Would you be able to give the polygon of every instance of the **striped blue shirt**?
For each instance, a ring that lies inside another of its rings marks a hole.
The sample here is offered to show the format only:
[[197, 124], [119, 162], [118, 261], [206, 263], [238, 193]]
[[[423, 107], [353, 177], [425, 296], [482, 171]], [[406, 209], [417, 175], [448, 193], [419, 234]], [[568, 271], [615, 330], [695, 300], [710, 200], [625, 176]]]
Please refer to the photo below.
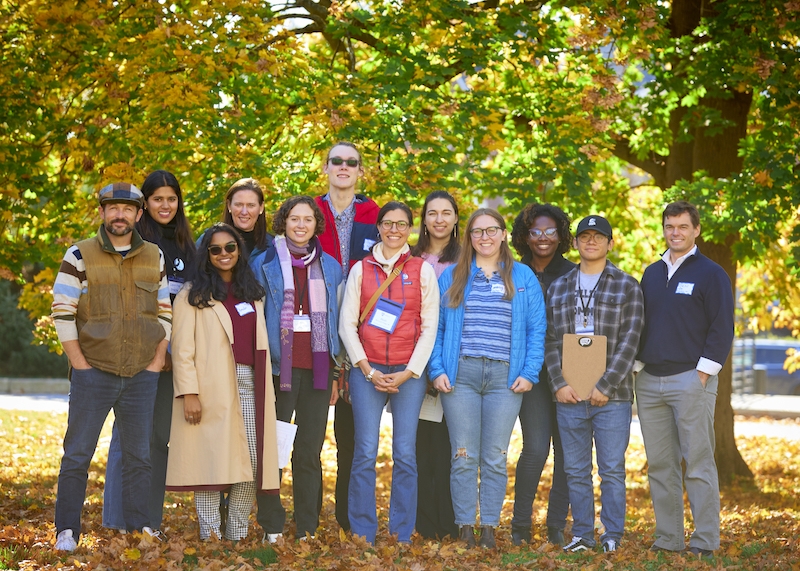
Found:
[[470, 293], [465, 302], [465, 310], [460, 355], [510, 362], [512, 305], [510, 300], [504, 299], [505, 289], [504, 283], [499, 273], [494, 273], [488, 281], [483, 271], [479, 269], [475, 276]]

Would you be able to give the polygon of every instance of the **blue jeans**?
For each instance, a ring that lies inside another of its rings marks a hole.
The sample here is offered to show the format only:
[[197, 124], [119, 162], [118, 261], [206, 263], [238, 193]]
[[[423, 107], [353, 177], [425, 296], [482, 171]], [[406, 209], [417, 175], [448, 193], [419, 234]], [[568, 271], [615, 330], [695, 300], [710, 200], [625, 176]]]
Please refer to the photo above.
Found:
[[478, 499], [478, 469], [480, 466], [480, 524], [488, 526], [498, 526], [501, 511], [506, 492], [507, 476], [507, 451], [512, 431], [522, 403], [522, 394], [515, 393], [508, 388], [508, 363], [484, 358], [460, 357], [458, 365], [457, 377], [450, 393], [442, 393], [442, 403], [450, 433], [451, 449], [451, 489], [456, 525], [475, 525]]
[[540, 382], [534, 385], [532, 390], [523, 394], [523, 399], [519, 414], [523, 440], [523, 446], [516, 466], [515, 498], [512, 522], [512, 527], [529, 529], [532, 521], [532, 508], [543, 469], [547, 461], [552, 443], [554, 462], [552, 485], [549, 495], [546, 525], [564, 530], [569, 509], [569, 493], [564, 465], [563, 451], [556, 418], [556, 408], [545, 372], [540, 375]]
[[[377, 530], [376, 495], [375, 489], [376, 475], [375, 465], [377, 458], [382, 411], [388, 399], [391, 405], [393, 427], [392, 448], [393, 463], [389, 520], [389, 533], [397, 535], [400, 542], [410, 542], [415, 522], [417, 507], [416, 435], [419, 415], [426, 389], [426, 381], [422, 378], [412, 378], [401, 385], [398, 393], [390, 394], [377, 391], [372, 383], [367, 381], [360, 369], [354, 366], [350, 375], [350, 388], [355, 430], [355, 447], [350, 479], [348, 500], [350, 526], [353, 534], [365, 537], [368, 542], [374, 543]], [[384, 366], [371, 363], [371, 367], [384, 373], [391, 373], [406, 370], [406, 365]]]
[[[150, 454], [152, 470], [151, 484], [148, 498], [149, 528], [160, 529], [162, 524], [166, 473], [171, 425], [173, 397], [173, 372], [164, 370], [159, 377], [153, 417], [153, 426], [150, 444]], [[118, 428], [115, 421], [112, 432], [112, 437], [109, 448], [103, 497], [103, 512], [102, 525], [107, 528], [116, 529], [126, 529], [122, 511], [122, 452]]]
[[88, 470], [103, 425], [110, 411], [114, 410], [119, 433], [122, 452], [122, 512], [126, 530], [133, 531], [149, 525], [146, 503], [142, 499], [148, 497], [151, 475], [150, 446], [153, 412], [159, 373], [144, 370], [131, 377], [122, 377], [93, 368], [72, 371], [67, 430], [64, 439], [64, 453], [59, 474], [55, 516], [56, 532], [71, 529], [77, 541], [81, 530], [81, 512], [85, 498]]
[[572, 534], [594, 544], [594, 520], [595, 516], [592, 474], [592, 440], [594, 439], [598, 472], [601, 478], [601, 521], [605, 529], [601, 542], [611, 539], [619, 542], [623, 536], [626, 510], [625, 467], [625, 453], [629, 444], [632, 403], [625, 401], [610, 401], [601, 407], [591, 405], [587, 400], [576, 404], [557, 403], [557, 420], [562, 442], [573, 519]]

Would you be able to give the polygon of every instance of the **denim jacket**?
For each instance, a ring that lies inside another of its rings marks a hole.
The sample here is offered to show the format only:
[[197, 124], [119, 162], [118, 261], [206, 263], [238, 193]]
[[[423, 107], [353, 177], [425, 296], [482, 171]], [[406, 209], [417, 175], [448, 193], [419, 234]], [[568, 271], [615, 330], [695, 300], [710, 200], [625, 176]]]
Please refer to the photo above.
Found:
[[[281, 351], [280, 344], [280, 314], [284, 299], [284, 284], [276, 248], [273, 247], [259, 253], [250, 260], [250, 264], [258, 280], [267, 291], [264, 307], [273, 375], [279, 375]], [[329, 353], [337, 364], [341, 364], [343, 355], [338, 330], [338, 320], [340, 303], [343, 292], [342, 272], [340, 264], [330, 255], [323, 253], [321, 259], [322, 271], [325, 281], [327, 305], [327, 334]]]
[[[515, 262], [512, 269], [512, 277], [516, 290], [512, 303], [511, 343], [508, 384], [510, 388], [517, 378], [521, 377], [535, 384], [539, 382], [539, 375], [544, 359], [544, 343], [546, 327], [544, 300], [539, 282], [530, 268], [520, 263]], [[452, 283], [454, 266], [449, 266], [438, 279], [441, 294], [440, 315], [436, 340], [429, 366], [429, 375], [432, 380], [444, 373], [448, 376], [451, 385], [455, 385], [460, 353], [465, 307], [465, 301], [455, 308], [449, 307], [446, 298], [446, 293]], [[478, 268], [473, 258], [470, 277], [467, 282], [464, 294], [464, 301], [468, 298]]]

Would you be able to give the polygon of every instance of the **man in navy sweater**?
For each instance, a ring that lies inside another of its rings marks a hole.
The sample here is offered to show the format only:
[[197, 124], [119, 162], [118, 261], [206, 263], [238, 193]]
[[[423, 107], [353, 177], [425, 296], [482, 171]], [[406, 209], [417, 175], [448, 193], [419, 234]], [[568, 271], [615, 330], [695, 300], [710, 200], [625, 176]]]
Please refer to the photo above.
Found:
[[[719, 373], [731, 349], [733, 338], [733, 294], [730, 279], [721, 267], [700, 253], [694, 242], [700, 233], [699, 215], [695, 206], [685, 201], [668, 204], [662, 215], [663, 232], [668, 248], [661, 260], [646, 268], [641, 283], [645, 304], [645, 324], [638, 357], [645, 367], [637, 376], [635, 385], [638, 411], [649, 465], [648, 475], [656, 520], [655, 540], [651, 551], [683, 551], [685, 547], [684, 530], [683, 483], [687, 490], [695, 528], [690, 540], [689, 552], [708, 558], [720, 545], [720, 503], [717, 468], [714, 457], [715, 438], [714, 417]], [[681, 459], [687, 464], [682, 483]]]

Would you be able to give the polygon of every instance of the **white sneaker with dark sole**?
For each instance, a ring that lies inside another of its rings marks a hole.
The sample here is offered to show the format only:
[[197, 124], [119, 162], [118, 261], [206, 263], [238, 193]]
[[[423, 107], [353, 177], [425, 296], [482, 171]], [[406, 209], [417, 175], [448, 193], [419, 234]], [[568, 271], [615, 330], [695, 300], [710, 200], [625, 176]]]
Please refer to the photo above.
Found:
[[265, 533], [262, 541], [271, 544], [277, 543], [279, 539], [283, 537], [283, 533]]
[[618, 546], [617, 542], [612, 539], [607, 540], [602, 543], [603, 552], [606, 553], [613, 552], [617, 550]]
[[593, 550], [595, 546], [591, 544], [586, 540], [577, 536], [572, 538], [572, 539], [568, 544], [563, 547], [563, 551], [572, 553], [576, 553], [584, 551], [589, 551]]

